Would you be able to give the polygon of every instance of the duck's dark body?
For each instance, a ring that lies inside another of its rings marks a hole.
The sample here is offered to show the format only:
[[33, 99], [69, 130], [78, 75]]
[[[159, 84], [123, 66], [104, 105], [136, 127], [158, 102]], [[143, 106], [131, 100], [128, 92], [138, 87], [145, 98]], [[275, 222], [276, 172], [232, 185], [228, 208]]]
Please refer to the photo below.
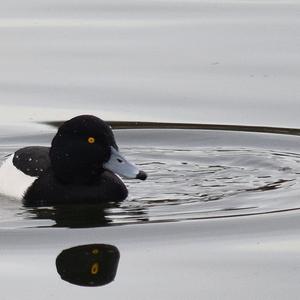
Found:
[[16, 151], [13, 158], [13, 163], [16, 168], [21, 171], [28, 176], [37, 177], [41, 175], [49, 168], [51, 164], [49, 154], [50, 147], [34, 146], [22, 148]]
[[104, 171], [91, 182], [89, 183], [81, 184], [63, 183], [56, 178], [51, 168], [49, 168], [30, 186], [24, 196], [24, 206], [47, 206], [61, 204], [72, 204], [87, 203], [91, 204], [104, 202], [121, 201], [127, 197], [128, 193], [127, 189], [121, 179], [110, 171]]
[[25, 193], [23, 200], [25, 206], [45, 206], [61, 204], [76, 203], [97, 203], [124, 200], [128, 194], [127, 188], [119, 177], [107, 170], [103, 170], [89, 182], [81, 183], [63, 182], [57, 178], [52, 169], [49, 156], [50, 147], [44, 147], [35, 146], [31, 147], [22, 148], [15, 152], [13, 160], [14, 165], [21, 171], [27, 175], [34, 177], [38, 177]]

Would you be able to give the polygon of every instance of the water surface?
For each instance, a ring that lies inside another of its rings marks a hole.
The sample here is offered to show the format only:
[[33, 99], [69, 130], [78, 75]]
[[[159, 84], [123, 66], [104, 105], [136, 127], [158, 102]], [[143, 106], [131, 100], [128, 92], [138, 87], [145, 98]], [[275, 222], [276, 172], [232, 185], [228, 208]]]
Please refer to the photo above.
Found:
[[0, 52], [0, 120], [40, 120], [65, 119], [84, 112], [97, 114], [106, 119], [170, 122], [263, 125], [286, 127], [299, 127], [300, 91], [299, 83], [300, 69], [300, 28], [299, 24], [300, 4], [298, 0], [283, 1], [279, 0], [250, 1], [244, 0], [223, 1], [192, 0], [178, 1], [168, 0], [146, 1], [126, 0], [46, 1], [40, 2], [35, 0], [25, 1], [12, 0], [3, 1], [0, 16], [0, 37], [2, 46]]
[[[298, 136], [277, 134], [234, 131], [177, 129], [123, 129], [114, 131], [122, 152], [149, 173], [148, 181], [126, 180], [130, 193], [129, 198], [119, 204], [24, 208], [19, 201], [1, 196], [0, 222], [1, 266], [0, 278], [3, 283], [3, 294], [10, 298], [23, 297], [34, 298], [37, 292], [45, 299], [65, 297], [97, 299], [102, 296], [109, 300], [125, 296], [131, 299], [164, 299], [198, 298], [201, 294], [205, 299], [224, 298], [245, 297], [244, 290], [250, 286], [256, 291], [247, 298], [259, 297], [274, 299], [274, 295], [280, 299], [284, 293], [298, 294], [299, 228], [299, 205], [300, 141]], [[22, 146], [31, 145], [49, 145], [56, 128], [38, 124], [33, 126], [3, 127], [0, 148], [1, 158]], [[111, 256], [108, 251], [119, 254]]]

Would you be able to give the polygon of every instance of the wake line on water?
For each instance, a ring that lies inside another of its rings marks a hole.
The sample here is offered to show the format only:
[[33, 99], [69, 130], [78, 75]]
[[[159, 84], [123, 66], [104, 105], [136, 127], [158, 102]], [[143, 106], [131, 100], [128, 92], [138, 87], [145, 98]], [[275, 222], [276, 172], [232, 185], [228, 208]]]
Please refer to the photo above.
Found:
[[[263, 133], [286, 134], [287, 135], [300, 135], [300, 129], [298, 128], [275, 127], [267, 126], [240, 125], [224, 124], [215, 124], [193, 123], [177, 123], [155, 122], [126, 121], [105, 121], [114, 129], [194, 129], [213, 130], [236, 131], [252, 132]], [[58, 127], [65, 121], [47, 121], [40, 123]]]

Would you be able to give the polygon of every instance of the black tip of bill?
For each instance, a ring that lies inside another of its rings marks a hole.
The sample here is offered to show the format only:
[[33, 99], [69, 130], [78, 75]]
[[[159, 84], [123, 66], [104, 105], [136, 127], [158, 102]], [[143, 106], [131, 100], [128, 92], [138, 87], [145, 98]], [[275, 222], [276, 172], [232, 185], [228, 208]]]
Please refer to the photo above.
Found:
[[139, 172], [136, 177], [136, 179], [145, 180], [146, 180], [147, 176], [147, 174], [143, 171], [139, 171]]

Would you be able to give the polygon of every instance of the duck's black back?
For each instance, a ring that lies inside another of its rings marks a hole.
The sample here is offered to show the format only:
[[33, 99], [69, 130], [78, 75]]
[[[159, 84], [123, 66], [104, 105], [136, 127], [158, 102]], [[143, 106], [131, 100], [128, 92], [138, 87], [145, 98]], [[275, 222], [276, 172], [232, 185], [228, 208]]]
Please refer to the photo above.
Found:
[[44, 173], [44, 171], [48, 169], [51, 166], [49, 154], [50, 147], [34, 146], [27, 147], [23, 148], [16, 151], [13, 158], [13, 162], [14, 166], [28, 176], [37, 177]]

